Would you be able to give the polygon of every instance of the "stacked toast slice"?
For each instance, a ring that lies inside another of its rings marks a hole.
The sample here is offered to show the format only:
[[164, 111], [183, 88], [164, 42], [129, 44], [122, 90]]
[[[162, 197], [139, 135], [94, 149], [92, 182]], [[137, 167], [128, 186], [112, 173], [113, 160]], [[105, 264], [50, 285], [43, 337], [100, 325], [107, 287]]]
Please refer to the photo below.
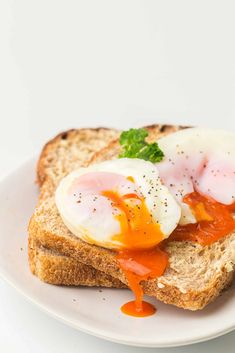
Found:
[[[60, 285], [75, 285], [98, 286], [121, 288], [127, 287], [128, 283], [115, 258], [115, 252], [98, 246], [86, 243], [72, 234], [64, 224], [55, 205], [54, 194], [60, 180], [71, 171], [90, 164], [117, 158], [120, 148], [118, 140], [119, 132], [112, 129], [98, 128], [100, 129], [87, 129], [71, 130], [63, 133], [47, 143], [42, 152], [38, 162], [37, 179], [40, 189], [39, 200], [29, 225], [29, 263], [32, 272], [45, 282]], [[169, 266], [162, 277], [151, 280], [143, 281], [141, 284], [145, 293], [167, 303], [191, 310], [201, 309], [219, 295], [223, 289], [232, 281], [234, 270], [234, 252], [235, 234], [231, 234], [208, 246], [204, 246], [189, 241], [179, 242], [175, 241], [169, 242], [166, 249], [169, 255]], [[147, 126], [149, 133], [148, 141], [153, 141], [167, 134], [176, 131], [182, 127], [163, 125]]]

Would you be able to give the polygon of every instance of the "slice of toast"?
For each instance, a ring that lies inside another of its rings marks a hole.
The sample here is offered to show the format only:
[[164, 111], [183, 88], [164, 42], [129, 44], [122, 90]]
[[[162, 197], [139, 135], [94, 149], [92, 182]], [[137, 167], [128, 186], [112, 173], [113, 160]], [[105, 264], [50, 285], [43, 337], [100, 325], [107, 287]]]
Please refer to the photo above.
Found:
[[54, 251], [47, 249], [42, 246], [37, 245], [32, 237], [29, 237], [29, 261], [31, 272], [37, 276], [41, 280], [48, 283], [56, 285], [79, 286], [89, 286], [104, 287], [123, 288], [127, 287], [123, 283], [109, 275], [92, 267], [79, 262], [74, 258], [59, 254]]
[[[69, 172], [79, 167], [79, 155], [83, 156], [81, 164], [86, 164], [87, 159], [81, 151], [81, 147], [78, 139], [79, 131], [73, 131], [72, 135], [66, 135], [67, 144], [57, 139], [50, 142], [43, 151], [38, 166], [38, 179], [41, 186], [41, 196], [34, 214], [31, 219], [29, 226], [29, 234], [34, 237], [36, 244], [64, 255], [69, 256], [83, 263], [112, 276], [127, 284], [126, 278], [120, 269], [116, 260], [114, 251], [88, 244], [74, 236], [65, 226], [57, 210], [54, 199], [54, 190], [61, 178]], [[235, 234], [231, 234], [209, 246], [204, 247], [197, 243], [189, 242], [168, 242], [167, 249], [169, 256], [169, 266], [162, 277], [153, 280], [143, 281], [142, 285], [145, 293], [153, 296], [167, 303], [192, 310], [202, 309], [207, 304], [213, 300], [232, 279], [234, 271]], [[117, 157], [119, 150], [119, 143], [115, 141], [96, 154], [89, 153], [92, 163]], [[155, 125], [148, 128], [150, 142], [165, 134], [175, 131], [180, 127]]]

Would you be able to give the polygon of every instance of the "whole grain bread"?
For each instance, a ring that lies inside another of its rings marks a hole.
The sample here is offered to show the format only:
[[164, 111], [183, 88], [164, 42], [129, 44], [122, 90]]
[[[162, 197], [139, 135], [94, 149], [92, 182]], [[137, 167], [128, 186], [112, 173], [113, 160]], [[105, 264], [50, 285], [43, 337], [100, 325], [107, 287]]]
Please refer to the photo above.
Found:
[[56, 285], [77, 286], [91, 286], [102, 287], [123, 288], [127, 287], [123, 283], [107, 274], [92, 267], [79, 262], [74, 258], [63, 255], [51, 250], [47, 249], [42, 246], [37, 245], [32, 237], [29, 237], [29, 261], [31, 272], [37, 276], [41, 280], [48, 283]]
[[[86, 243], [74, 236], [65, 226], [57, 210], [54, 199], [54, 190], [63, 176], [82, 165], [86, 165], [89, 159], [91, 164], [105, 160], [116, 158], [119, 152], [119, 145], [116, 139], [98, 152], [91, 148], [86, 147], [80, 143], [80, 130], [73, 130], [65, 135], [65, 140], [61, 135], [47, 144], [43, 151], [38, 164], [38, 180], [41, 187], [41, 197], [29, 225], [29, 233], [35, 240], [36, 245], [66, 256], [71, 257], [80, 263], [90, 266], [113, 277], [126, 284], [128, 283], [115, 258], [115, 252]], [[152, 280], [145, 281], [141, 283], [146, 294], [153, 296], [164, 302], [188, 309], [193, 310], [201, 309], [215, 298], [232, 279], [234, 271], [235, 253], [235, 234], [231, 234], [209, 246], [204, 247], [197, 243], [189, 242], [169, 242], [166, 249], [169, 255], [169, 266], [162, 277]], [[149, 127], [149, 141], [155, 140], [163, 135], [179, 129], [181, 127], [156, 125]], [[109, 138], [105, 139], [109, 134], [107, 130], [101, 129], [96, 137], [107, 145]], [[111, 132], [114, 135], [118, 136], [118, 132]], [[92, 137], [96, 135], [92, 129]], [[90, 133], [88, 128], [85, 134]]]

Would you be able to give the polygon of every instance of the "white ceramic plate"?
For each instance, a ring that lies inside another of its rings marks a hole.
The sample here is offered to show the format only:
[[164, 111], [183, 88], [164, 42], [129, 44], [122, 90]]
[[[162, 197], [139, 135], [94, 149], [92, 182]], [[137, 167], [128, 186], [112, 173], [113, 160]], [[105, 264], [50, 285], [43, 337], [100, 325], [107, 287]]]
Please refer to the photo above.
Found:
[[[29, 272], [27, 260], [27, 225], [36, 203], [37, 195], [37, 188], [34, 183], [35, 175], [35, 164], [33, 160], [25, 164], [0, 183], [0, 272], [3, 277], [29, 299], [52, 316], [77, 329], [105, 339], [135, 346], [164, 347], [184, 345], [207, 340], [232, 331], [235, 327], [235, 290], [234, 286], [222, 294], [217, 300], [202, 311], [196, 312], [190, 312], [157, 302], [158, 311], [156, 315], [146, 318], [132, 318], [121, 313], [119, 309], [121, 305], [132, 298], [131, 292], [126, 290], [87, 288], [72, 288], [52, 286], [41, 282]], [[150, 302], [156, 302], [152, 298]]]

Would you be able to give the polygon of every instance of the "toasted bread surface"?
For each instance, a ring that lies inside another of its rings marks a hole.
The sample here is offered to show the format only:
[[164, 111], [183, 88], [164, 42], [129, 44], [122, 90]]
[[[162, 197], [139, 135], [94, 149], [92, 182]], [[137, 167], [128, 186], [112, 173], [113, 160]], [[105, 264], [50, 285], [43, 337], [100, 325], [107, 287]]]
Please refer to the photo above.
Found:
[[57, 186], [59, 181], [67, 174], [73, 170], [87, 164], [95, 152], [98, 151], [104, 147], [111, 141], [119, 136], [119, 132], [115, 129], [101, 128], [89, 129], [91, 128], [86, 128], [82, 129], [72, 129], [59, 134], [45, 145], [41, 153], [37, 166], [37, 181], [40, 187], [46, 182], [48, 182], [53, 186]]
[[[38, 179], [42, 190], [40, 199], [34, 214], [31, 219], [29, 226], [29, 233], [35, 240], [37, 247], [42, 246], [54, 252], [71, 257], [77, 261], [103, 272], [127, 284], [126, 278], [120, 269], [115, 258], [115, 252], [86, 243], [74, 236], [65, 226], [57, 210], [54, 199], [54, 189], [63, 176], [82, 165], [86, 165], [89, 158], [91, 163], [96, 163], [104, 160], [116, 158], [119, 152], [119, 143], [115, 140], [98, 152], [92, 151], [82, 147], [78, 137], [79, 132], [74, 132], [68, 138], [76, 141], [69, 141], [67, 147], [61, 145], [57, 138], [48, 144], [44, 149], [38, 164]], [[233, 278], [235, 234], [232, 234], [209, 246], [203, 247], [199, 244], [190, 242], [169, 242], [166, 249], [169, 255], [169, 266], [163, 276], [153, 280], [143, 281], [142, 285], [145, 293], [153, 296], [167, 303], [192, 310], [200, 309], [213, 300]], [[176, 131], [180, 127], [155, 125], [148, 128], [149, 132], [149, 140], [152, 141], [172, 131]], [[99, 130], [98, 139], [102, 138], [103, 130]], [[118, 132], [114, 132], [115, 138], [118, 137]], [[107, 138], [104, 145], [112, 139]], [[109, 132], [105, 130], [108, 136]]]

